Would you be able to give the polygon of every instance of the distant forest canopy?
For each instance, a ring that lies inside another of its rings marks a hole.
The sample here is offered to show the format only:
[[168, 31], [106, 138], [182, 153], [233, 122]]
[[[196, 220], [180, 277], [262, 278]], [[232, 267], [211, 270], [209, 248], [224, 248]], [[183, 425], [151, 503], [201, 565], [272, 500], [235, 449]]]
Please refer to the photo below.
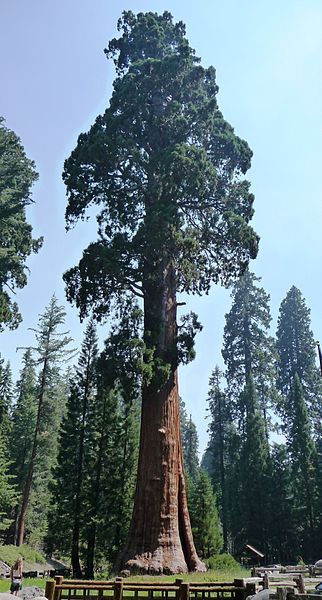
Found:
[[[226, 317], [223, 348], [224, 372], [215, 366], [209, 382], [209, 442], [200, 467], [198, 457], [198, 437], [196, 428], [181, 401], [180, 416], [190, 517], [198, 553], [204, 560], [223, 550], [239, 557], [245, 543], [250, 543], [264, 552], [267, 562], [294, 563], [300, 558], [309, 563], [319, 558], [322, 527], [322, 440], [321, 431], [322, 393], [321, 378], [316, 363], [316, 349], [310, 322], [310, 312], [300, 291], [292, 286], [281, 304], [275, 338], [270, 335], [269, 297], [251, 272], [247, 272], [232, 288], [232, 306]], [[101, 353], [98, 348], [95, 326], [91, 320], [87, 326], [75, 366], [66, 368], [66, 360], [75, 354], [69, 335], [59, 333], [64, 327], [64, 312], [54, 296], [39, 319], [34, 347], [23, 351], [19, 380], [13, 385], [9, 364], [1, 358], [0, 377], [1, 428], [0, 433], [0, 542], [17, 544], [26, 489], [30, 485], [23, 541], [50, 554], [72, 560], [74, 575], [92, 577], [98, 565], [110, 569], [123, 546], [130, 522], [136, 474], [139, 438], [142, 314], [136, 304], [130, 304], [112, 328]], [[32, 462], [32, 483], [27, 481]]]

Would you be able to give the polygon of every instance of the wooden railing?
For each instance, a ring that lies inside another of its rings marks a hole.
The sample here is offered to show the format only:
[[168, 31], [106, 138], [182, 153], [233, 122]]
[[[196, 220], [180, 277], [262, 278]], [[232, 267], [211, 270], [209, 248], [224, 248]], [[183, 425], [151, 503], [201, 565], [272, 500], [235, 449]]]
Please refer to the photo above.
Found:
[[113, 581], [66, 580], [61, 577], [56, 577], [54, 581], [47, 581], [45, 593], [47, 600], [141, 600], [151, 600], [155, 599], [170, 600], [245, 600], [247, 596], [255, 593], [255, 582], [243, 579], [235, 579], [231, 582], [186, 582], [177, 578], [173, 583], [161, 582], [133, 582], [118, 578]]

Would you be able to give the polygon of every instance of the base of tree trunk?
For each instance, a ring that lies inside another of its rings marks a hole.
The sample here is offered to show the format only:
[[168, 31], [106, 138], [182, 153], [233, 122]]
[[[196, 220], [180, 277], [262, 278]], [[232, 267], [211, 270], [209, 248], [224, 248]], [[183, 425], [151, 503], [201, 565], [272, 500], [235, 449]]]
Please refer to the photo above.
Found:
[[189, 569], [180, 548], [177, 553], [173, 550], [158, 548], [152, 554], [146, 553], [127, 561], [124, 565], [124, 569], [128, 569], [132, 574], [167, 575], [171, 575], [192, 572], [206, 572], [206, 566], [198, 558], [193, 569]]

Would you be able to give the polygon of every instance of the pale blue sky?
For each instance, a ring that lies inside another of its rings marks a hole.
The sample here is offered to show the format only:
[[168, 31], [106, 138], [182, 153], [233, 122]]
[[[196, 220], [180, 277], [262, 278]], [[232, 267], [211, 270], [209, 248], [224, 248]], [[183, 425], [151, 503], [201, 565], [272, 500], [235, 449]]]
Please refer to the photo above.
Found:
[[[259, 257], [251, 266], [271, 296], [274, 332], [279, 304], [293, 283], [301, 289], [312, 312], [312, 324], [316, 337], [322, 336], [321, 295], [321, 230], [322, 214], [321, 191], [322, 129], [322, 0], [213, 0], [144, 0], [113, 1], [101, 0], [1, 0], [0, 66], [1, 74], [0, 113], [6, 118], [7, 125], [20, 136], [28, 156], [35, 160], [40, 178], [33, 191], [34, 204], [28, 214], [36, 235], [45, 235], [44, 248], [28, 262], [31, 272], [28, 285], [17, 296], [24, 320], [17, 331], [1, 334], [0, 353], [11, 361], [15, 375], [20, 364], [15, 347], [31, 343], [32, 337], [26, 328], [34, 326], [53, 292], [65, 304], [61, 273], [78, 261], [82, 250], [95, 235], [95, 223], [82, 224], [69, 234], [64, 231], [65, 192], [61, 179], [63, 161], [74, 147], [79, 133], [87, 129], [108, 103], [114, 74], [112, 64], [106, 60], [103, 49], [116, 32], [116, 22], [122, 11], [170, 10], [175, 18], [186, 22], [188, 38], [205, 65], [215, 65], [220, 89], [218, 99], [221, 110], [238, 134], [246, 139], [254, 152], [252, 168], [248, 175], [256, 197], [254, 226], [261, 237]], [[202, 450], [207, 441], [205, 414], [208, 379], [215, 364], [220, 363], [224, 315], [230, 308], [229, 292], [216, 287], [208, 297], [190, 299], [189, 307], [198, 313], [205, 328], [197, 340], [197, 357], [194, 363], [180, 370], [180, 392], [198, 428]], [[76, 309], [66, 304], [68, 327], [78, 344], [84, 328], [79, 323]]]

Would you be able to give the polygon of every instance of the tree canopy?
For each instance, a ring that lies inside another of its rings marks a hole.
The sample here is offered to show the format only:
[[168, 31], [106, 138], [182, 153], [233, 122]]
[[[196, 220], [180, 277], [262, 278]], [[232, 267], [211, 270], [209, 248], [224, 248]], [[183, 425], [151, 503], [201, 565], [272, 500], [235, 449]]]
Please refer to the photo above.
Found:
[[11, 300], [16, 289], [24, 287], [27, 282], [26, 269], [26, 260], [32, 252], [37, 252], [42, 244], [42, 238], [33, 239], [31, 226], [26, 220], [26, 208], [31, 201], [30, 194], [31, 187], [38, 177], [35, 168], [34, 162], [27, 158], [20, 140], [14, 132], [5, 127], [3, 120], [0, 117], [0, 332], [6, 325], [12, 329], [16, 328], [21, 320], [17, 303]]

